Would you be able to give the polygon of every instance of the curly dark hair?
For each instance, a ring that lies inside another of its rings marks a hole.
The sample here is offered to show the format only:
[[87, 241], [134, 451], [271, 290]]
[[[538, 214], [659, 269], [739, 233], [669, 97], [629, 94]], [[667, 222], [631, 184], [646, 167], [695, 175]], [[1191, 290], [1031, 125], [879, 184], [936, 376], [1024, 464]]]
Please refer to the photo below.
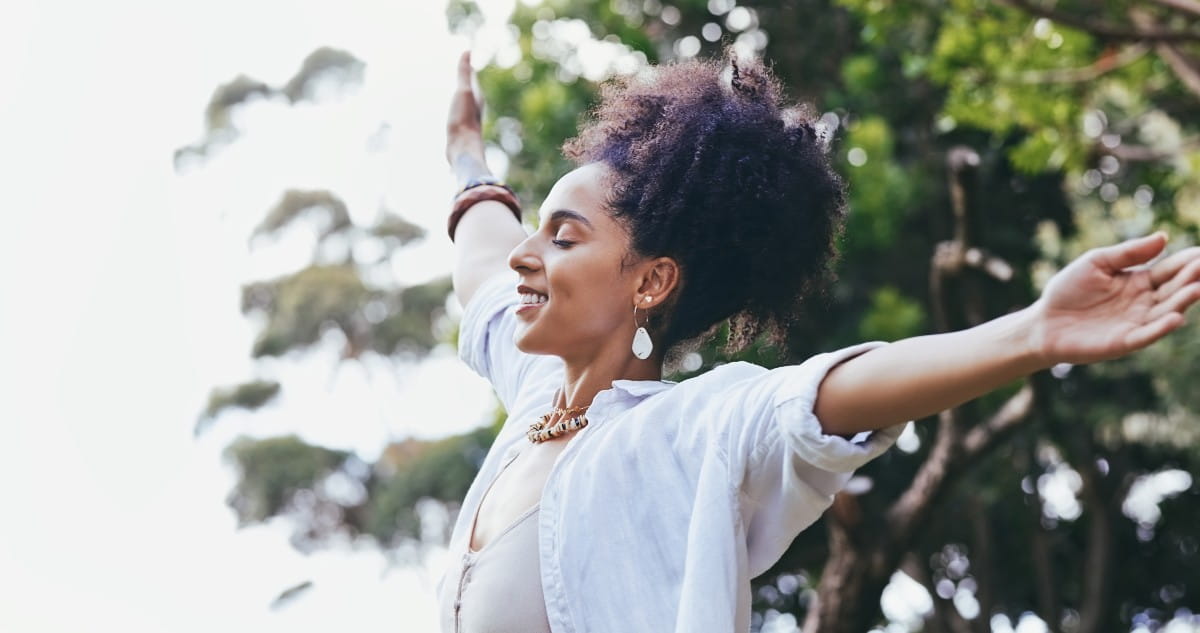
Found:
[[737, 354], [761, 335], [786, 352], [786, 332], [799, 315], [802, 302], [823, 290], [829, 280], [845, 213], [845, 186], [830, 164], [826, 141], [818, 135], [809, 106], [784, 104], [781, 83], [759, 59], [740, 59], [729, 46], [721, 58], [678, 62], [650, 67], [639, 74], [611, 79], [601, 86], [600, 99], [577, 136], [563, 144], [563, 154], [577, 165], [601, 161], [614, 173], [607, 209], [630, 235], [630, 249], [622, 268], [642, 257], [669, 256], [680, 265], [679, 285], [669, 301], [649, 314], [650, 329], [669, 362], [712, 337], [727, 319], [731, 329], [725, 353]]

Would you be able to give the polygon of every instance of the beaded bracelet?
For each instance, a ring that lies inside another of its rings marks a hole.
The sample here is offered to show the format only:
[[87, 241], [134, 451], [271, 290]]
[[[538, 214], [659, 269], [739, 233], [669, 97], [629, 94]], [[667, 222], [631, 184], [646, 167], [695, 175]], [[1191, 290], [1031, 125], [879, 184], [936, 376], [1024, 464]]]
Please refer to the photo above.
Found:
[[502, 183], [482, 182], [473, 181], [456, 195], [451, 213], [448, 219], [448, 234], [453, 243], [458, 222], [470, 207], [485, 200], [496, 200], [506, 205], [513, 213], [519, 224], [521, 220], [521, 210], [519, 201], [513, 191], [506, 185]]
[[499, 178], [491, 175], [481, 175], [470, 179], [454, 194], [456, 196], [470, 189], [484, 185], [494, 185], [502, 187], [512, 192], [512, 188]]

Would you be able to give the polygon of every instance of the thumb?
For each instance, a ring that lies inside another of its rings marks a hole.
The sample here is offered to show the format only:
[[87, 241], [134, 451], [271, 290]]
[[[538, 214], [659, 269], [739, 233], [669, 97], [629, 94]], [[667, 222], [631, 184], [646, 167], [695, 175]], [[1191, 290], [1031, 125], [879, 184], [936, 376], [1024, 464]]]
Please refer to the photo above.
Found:
[[1117, 272], [1126, 268], [1146, 263], [1157, 255], [1161, 253], [1167, 242], [1167, 234], [1161, 230], [1151, 235], [1124, 241], [1118, 244], [1102, 248], [1098, 250], [1096, 261], [1104, 268], [1110, 272]]

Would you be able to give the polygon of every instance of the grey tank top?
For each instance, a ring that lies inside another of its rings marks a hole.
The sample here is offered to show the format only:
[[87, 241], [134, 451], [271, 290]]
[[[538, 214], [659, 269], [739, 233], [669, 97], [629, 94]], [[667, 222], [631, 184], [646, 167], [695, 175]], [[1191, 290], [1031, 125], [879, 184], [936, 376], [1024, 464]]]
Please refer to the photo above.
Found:
[[[442, 633], [550, 633], [541, 582], [538, 546], [538, 503], [516, 519], [479, 551], [471, 551], [469, 541], [459, 553], [451, 552], [451, 562], [438, 599]], [[505, 464], [505, 469], [516, 456]]]

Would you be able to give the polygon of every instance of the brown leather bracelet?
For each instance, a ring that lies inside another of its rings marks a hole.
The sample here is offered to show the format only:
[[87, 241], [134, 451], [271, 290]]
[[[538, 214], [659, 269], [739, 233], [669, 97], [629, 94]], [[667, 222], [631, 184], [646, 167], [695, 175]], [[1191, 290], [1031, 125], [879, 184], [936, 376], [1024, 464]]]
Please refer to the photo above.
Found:
[[463, 191], [455, 197], [454, 204], [448, 220], [448, 234], [453, 243], [457, 224], [468, 209], [479, 202], [487, 200], [495, 200], [504, 204], [511, 210], [519, 223], [521, 222], [521, 209], [520, 204], [514, 193], [507, 188], [497, 185], [479, 185]]

